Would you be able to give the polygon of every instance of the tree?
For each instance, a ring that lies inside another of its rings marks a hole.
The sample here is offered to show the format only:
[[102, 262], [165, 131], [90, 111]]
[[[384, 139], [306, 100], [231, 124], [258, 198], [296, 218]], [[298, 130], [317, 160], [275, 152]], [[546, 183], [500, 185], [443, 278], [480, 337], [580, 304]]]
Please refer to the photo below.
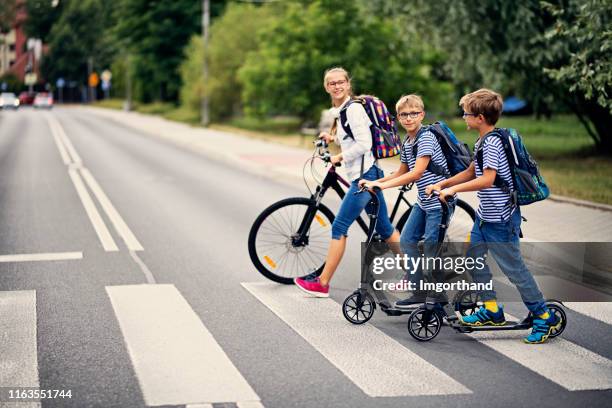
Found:
[[[535, 0], [512, 2], [501, 0], [481, 0], [476, 8], [473, 2], [465, 0], [442, 0], [434, 3], [423, 0], [416, 0], [398, 12], [406, 26], [418, 26], [432, 44], [444, 51], [447, 57], [446, 66], [458, 89], [465, 92], [484, 85], [505, 92], [512, 92], [529, 100], [537, 111], [545, 112], [560, 104], [566, 106], [582, 120], [600, 150], [612, 154], [612, 112], [608, 104], [610, 88], [610, 32], [612, 7], [609, 0], [561, 0], [553, 2], [542, 2]], [[574, 81], [580, 76], [581, 80], [574, 87]], [[376, 0], [386, 4], [390, 1]]]
[[202, 82], [202, 66], [204, 55], [201, 36], [194, 36], [184, 51], [185, 58], [180, 67], [182, 83], [180, 102], [195, 112], [199, 113], [202, 96], [205, 89], [208, 94], [211, 118], [215, 120], [225, 119], [240, 112], [242, 86], [237, 79], [237, 72], [244, 62], [248, 52], [258, 49], [259, 45], [256, 33], [260, 27], [264, 27], [271, 23], [273, 16], [272, 9], [268, 7], [255, 7], [251, 5], [239, 4], [230, 4], [224, 14], [212, 23], [207, 57], [209, 77], [205, 88]]
[[32, 38], [39, 38], [46, 44], [49, 40], [49, 35], [54, 24], [60, 17], [66, 1], [54, 2], [47, 0], [26, 0], [27, 17], [24, 28], [27, 35]]
[[152, 100], [171, 101], [177, 101], [180, 86], [180, 77], [178, 69], [183, 57], [183, 50], [193, 34], [198, 33], [201, 27], [201, 5], [199, 1], [187, 0], [171, 0], [153, 2], [145, 0], [123, 0], [116, 2], [116, 9], [115, 13], [117, 24], [114, 32], [117, 42], [126, 48], [133, 57], [137, 92], [140, 100], [147, 102]]
[[329, 99], [322, 87], [323, 72], [327, 68], [340, 65], [345, 67], [352, 73], [354, 89], [359, 93], [373, 93], [385, 100], [390, 108], [402, 93], [419, 92], [435, 105], [444, 105], [445, 94], [437, 92], [447, 85], [435, 78], [433, 67], [437, 55], [426, 50], [415, 42], [411, 44], [402, 41], [394, 24], [371, 13], [366, 13], [357, 3], [338, 0], [319, 0], [310, 2], [280, 4], [282, 17], [265, 27], [258, 33], [261, 45], [259, 49], [249, 53], [245, 63], [238, 73], [243, 86], [242, 98], [247, 113], [254, 115], [285, 114], [295, 114], [304, 119], [316, 119], [323, 107], [329, 106]]
[[48, 35], [50, 51], [49, 55], [43, 59], [42, 70], [45, 77], [49, 80], [54, 80], [60, 77], [82, 83], [87, 81], [87, 66], [89, 57], [94, 59], [94, 68], [99, 70], [110, 66], [115, 50], [112, 42], [107, 34], [108, 30], [112, 23], [111, 5], [103, 0], [74, 0], [65, 2], [59, 18], [53, 25]]
[[16, 0], [0, 0], [0, 33], [5, 33], [9, 31], [12, 27], [14, 21], [16, 9]]

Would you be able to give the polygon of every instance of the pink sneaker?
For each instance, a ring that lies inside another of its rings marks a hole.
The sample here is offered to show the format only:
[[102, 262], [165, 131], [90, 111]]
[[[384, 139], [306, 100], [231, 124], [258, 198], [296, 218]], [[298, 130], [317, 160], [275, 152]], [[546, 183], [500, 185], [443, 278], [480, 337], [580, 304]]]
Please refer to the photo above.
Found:
[[301, 290], [316, 297], [329, 297], [329, 285], [325, 286], [321, 285], [318, 277], [312, 280], [307, 280], [300, 278], [295, 278], [294, 281], [295, 285]]

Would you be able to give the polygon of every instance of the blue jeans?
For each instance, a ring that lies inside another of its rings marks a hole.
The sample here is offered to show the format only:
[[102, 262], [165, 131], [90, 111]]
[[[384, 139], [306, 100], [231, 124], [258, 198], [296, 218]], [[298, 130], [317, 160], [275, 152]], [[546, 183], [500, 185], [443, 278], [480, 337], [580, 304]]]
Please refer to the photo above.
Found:
[[[499, 223], [482, 221], [477, 215], [471, 234], [471, 241], [467, 257], [483, 257], [489, 250], [502, 271], [517, 288], [523, 301], [529, 310], [537, 315], [542, 314], [547, 310], [541, 293], [535, 280], [523, 261], [520, 250], [519, 239], [521, 220], [521, 210], [517, 208], [508, 221]], [[483, 269], [473, 268], [471, 272], [474, 282], [479, 283], [487, 283], [491, 281], [492, 275], [489, 267], [485, 264]], [[481, 292], [482, 300], [496, 300], [495, 290]]]
[[[342, 202], [338, 213], [332, 225], [332, 239], [339, 239], [343, 236], [347, 236], [349, 228], [361, 213], [365, 209], [368, 214], [373, 214], [373, 208], [370, 204], [371, 195], [367, 192], [355, 195], [354, 193], [359, 190], [358, 180], [354, 180], [351, 184]], [[394, 228], [389, 219], [385, 200], [382, 192], [378, 192], [377, 195], [379, 202], [378, 216], [376, 226], [376, 231], [383, 239], [387, 239], [393, 234]], [[363, 179], [371, 181], [384, 177], [383, 171], [374, 165], [368, 171], [363, 174]]]
[[[442, 221], [442, 209], [437, 209], [425, 211], [416, 203], [412, 208], [407, 221], [401, 232], [400, 243], [402, 252], [412, 258], [416, 258], [420, 257], [417, 245], [420, 240], [424, 239], [424, 253], [425, 257], [434, 257], [438, 242], [444, 238], [440, 236], [440, 225]], [[423, 279], [421, 267], [415, 271], [408, 271], [411, 275], [409, 280], [418, 286], [418, 282]], [[455, 206], [450, 204], [448, 217], [446, 222], [451, 219]]]

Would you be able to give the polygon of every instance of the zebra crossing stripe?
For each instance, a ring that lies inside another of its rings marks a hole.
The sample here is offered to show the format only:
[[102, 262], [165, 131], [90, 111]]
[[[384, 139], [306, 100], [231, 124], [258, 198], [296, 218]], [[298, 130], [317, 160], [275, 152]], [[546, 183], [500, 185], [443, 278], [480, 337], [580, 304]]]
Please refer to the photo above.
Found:
[[[560, 337], [551, 340], [544, 344], [523, 344], [522, 339], [527, 332], [499, 331], [488, 331], [469, 334], [474, 339], [499, 353], [531, 370], [570, 391], [603, 390], [612, 388], [612, 361], [604, 357]], [[506, 320], [521, 320], [506, 313]]]
[[241, 283], [244, 288], [273, 312], [351, 380], [358, 387], [371, 397], [383, 397], [460, 394], [471, 394], [470, 390], [419, 356], [373, 326], [368, 324], [357, 326], [351, 325], [342, 317], [340, 305], [331, 299], [317, 299], [309, 297], [298, 291], [295, 287], [264, 282]]
[[148, 285], [107, 286], [106, 290], [109, 296], [127, 346], [128, 351], [147, 406], [217, 403], [233, 401], [259, 401], [260, 399], [240, 373], [174, 285], [166, 284]]
[[612, 325], [612, 302], [564, 302], [563, 304], [569, 308], [577, 312], [592, 318], [603, 322], [609, 325]]
[[[32, 387], [36, 388], [40, 387], [39, 380], [37, 350], [37, 327], [36, 304], [36, 293], [33, 289], [25, 291], [6, 291], [0, 292], [0, 388], [21, 388]], [[41, 407], [39, 402], [26, 402], [18, 405], [25, 407]], [[2, 404], [0, 399], [0, 407]]]

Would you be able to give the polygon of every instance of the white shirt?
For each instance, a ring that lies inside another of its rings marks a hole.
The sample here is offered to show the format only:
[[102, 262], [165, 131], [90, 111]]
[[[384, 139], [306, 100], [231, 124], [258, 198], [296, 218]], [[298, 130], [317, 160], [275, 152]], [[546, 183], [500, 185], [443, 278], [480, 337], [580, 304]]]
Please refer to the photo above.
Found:
[[[343, 158], [343, 163], [348, 179], [351, 181], [357, 180], [361, 176], [362, 158], [363, 156], [363, 172], [365, 172], [376, 163], [372, 151], [372, 138], [370, 128], [372, 124], [363, 107], [360, 103], [353, 103], [346, 109], [346, 118], [352, 132], [354, 139], [349, 136], [344, 130], [342, 126], [338, 123], [335, 141], [341, 147]], [[339, 108], [332, 108], [332, 114], [339, 119], [339, 111], [349, 102], [349, 97]]]

